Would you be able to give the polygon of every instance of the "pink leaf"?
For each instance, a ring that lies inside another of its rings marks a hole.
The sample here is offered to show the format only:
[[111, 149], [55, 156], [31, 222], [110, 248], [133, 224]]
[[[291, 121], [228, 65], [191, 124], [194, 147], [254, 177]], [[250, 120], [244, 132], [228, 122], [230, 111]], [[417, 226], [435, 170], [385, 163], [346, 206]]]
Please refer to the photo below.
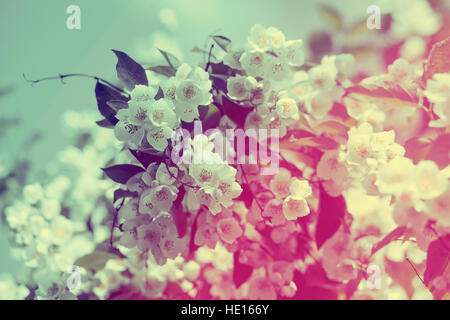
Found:
[[388, 75], [382, 75], [380, 76], [375, 76], [367, 78], [362, 81], [357, 85], [349, 88], [347, 90], [348, 95], [357, 100], [375, 104], [376, 105], [381, 108], [402, 107], [419, 107], [419, 97], [416, 83], [407, 84], [396, 81]]
[[373, 246], [371, 253], [371, 255], [375, 254], [376, 252], [394, 240], [398, 238], [404, 234], [406, 230], [406, 226], [400, 226], [393, 230], [380, 241]]
[[318, 249], [330, 238], [332, 237], [334, 233], [338, 230], [341, 225], [343, 221], [346, 210], [346, 204], [345, 200], [342, 196], [336, 197], [332, 197], [329, 195], [327, 193], [321, 185], [320, 189], [320, 193], [318, 217], [315, 235], [316, 244]]
[[431, 243], [428, 248], [427, 255], [426, 269], [424, 273], [424, 281], [427, 286], [433, 279], [435, 279], [437, 276], [442, 275], [447, 266], [449, 259], [450, 252], [449, 251], [450, 238], [450, 234], [448, 234], [439, 238]]
[[428, 152], [425, 158], [427, 160], [431, 160], [435, 162], [441, 169], [445, 167], [450, 164], [450, 134], [446, 134], [437, 138], [431, 145], [431, 147]]
[[434, 74], [441, 73], [446, 73], [450, 71], [450, 62], [449, 58], [450, 54], [450, 37], [446, 39], [434, 44], [430, 52], [427, 62], [424, 67], [423, 81], [425, 82], [429, 79], [432, 78]]

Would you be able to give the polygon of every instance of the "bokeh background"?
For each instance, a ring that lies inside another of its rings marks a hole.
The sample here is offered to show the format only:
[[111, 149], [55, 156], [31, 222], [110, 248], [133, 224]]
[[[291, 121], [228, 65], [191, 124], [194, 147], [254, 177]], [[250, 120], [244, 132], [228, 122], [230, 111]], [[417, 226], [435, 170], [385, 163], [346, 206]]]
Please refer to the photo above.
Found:
[[[338, 9], [348, 22], [359, 20], [367, 16], [366, 10], [371, 0], [308, 1], [298, 0], [270, 1], [250, 0], [171, 0], [163, 1], [151, 0], [115, 1], [107, 0], [37, 0], [16, 0], [0, 2], [0, 39], [3, 53], [0, 62], [0, 115], [2, 119], [15, 119], [9, 122], [1, 121], [0, 129], [6, 133], [0, 136], [0, 160], [14, 159], [26, 157], [32, 160], [30, 180], [37, 179], [39, 172], [69, 142], [60, 118], [66, 110], [96, 110], [94, 91], [95, 81], [78, 77], [67, 79], [65, 85], [58, 81], [43, 82], [32, 86], [23, 79], [23, 73], [29, 80], [64, 73], [86, 73], [99, 76], [109, 80], [115, 81], [115, 57], [110, 49], [118, 49], [126, 52], [141, 63], [154, 59], [153, 47], [157, 46], [191, 62], [200, 60], [202, 56], [191, 51], [195, 47], [204, 48], [208, 36], [213, 33], [224, 35], [234, 40], [242, 41], [253, 24], [258, 23], [268, 26], [273, 25], [283, 31], [288, 39], [306, 38], [311, 32], [325, 27], [326, 23], [316, 8], [322, 3], [327, 3]], [[18, 265], [10, 258], [7, 232], [5, 226], [0, 226], [0, 272], [14, 272]], [[81, 30], [70, 30], [66, 27], [67, 7], [74, 4], [81, 8]], [[41, 139], [26, 144], [35, 133], [41, 134]]]

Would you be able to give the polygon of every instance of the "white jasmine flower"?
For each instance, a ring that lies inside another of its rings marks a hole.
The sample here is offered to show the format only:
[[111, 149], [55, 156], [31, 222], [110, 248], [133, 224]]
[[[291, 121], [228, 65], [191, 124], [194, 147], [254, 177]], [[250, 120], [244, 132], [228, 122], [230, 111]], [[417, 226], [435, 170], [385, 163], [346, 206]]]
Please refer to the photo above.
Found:
[[149, 129], [148, 133], [147, 134], [147, 139], [150, 145], [151, 145], [158, 151], [163, 151], [167, 148], [168, 144], [168, 139], [172, 137], [173, 131], [171, 128], [167, 127], [156, 127], [158, 128]]
[[178, 124], [175, 113], [173, 110], [173, 105], [171, 101], [167, 99], [161, 99], [152, 103], [152, 104], [149, 110], [149, 117], [152, 124], [157, 127], [167, 127], [172, 129]]
[[267, 33], [269, 40], [269, 44], [271, 49], [278, 49], [284, 45], [285, 41], [285, 36], [281, 31], [274, 27], [270, 27], [267, 29]]
[[41, 208], [42, 214], [46, 219], [51, 220], [60, 214], [61, 208], [59, 201], [52, 199], [43, 199], [41, 203]]
[[290, 193], [292, 197], [292, 198], [302, 200], [300, 199], [305, 199], [311, 195], [312, 194], [312, 190], [310, 185], [308, 181], [306, 180], [300, 180], [294, 177], [291, 181], [289, 188]]
[[157, 92], [153, 87], [151, 87], [143, 85], [136, 85], [130, 94], [132, 102], [133, 101], [149, 101], [153, 100]]
[[281, 118], [287, 118], [295, 120], [299, 120], [299, 112], [297, 104], [295, 100], [291, 98], [285, 97], [286, 98], [282, 98], [277, 102], [276, 106], [276, 110], [278, 114]]
[[158, 245], [160, 241], [161, 237], [161, 231], [159, 226], [153, 223], [146, 225], [142, 225], [137, 228], [138, 241], [137, 244], [138, 248], [142, 251], [146, 251], [150, 250]]
[[176, 182], [176, 178], [178, 175], [178, 169], [175, 167], [169, 167], [168, 171], [168, 167], [165, 163], [161, 163], [158, 168], [156, 172], [156, 178], [159, 182], [160, 184], [169, 186]]
[[250, 77], [245, 77], [240, 75], [236, 75], [238, 76], [228, 78], [227, 82], [227, 86], [228, 96], [233, 99], [238, 100], [245, 100], [249, 98], [252, 90], [254, 88], [256, 80], [253, 82], [254, 78]]
[[256, 24], [251, 28], [248, 40], [248, 41], [251, 45], [257, 49], [264, 50], [269, 48], [270, 42], [268, 30], [261, 25], [260, 24]]
[[198, 106], [189, 104], [187, 103], [177, 103], [176, 105], [175, 112], [178, 117], [183, 121], [189, 123], [193, 122], [194, 120], [199, 118], [199, 115]]
[[418, 196], [422, 199], [432, 199], [438, 197], [444, 193], [447, 189], [449, 184], [448, 177], [443, 173], [439, 169], [435, 162], [431, 161], [424, 160], [419, 162], [416, 166], [414, 172], [414, 179], [415, 185], [418, 191]]
[[0, 276], [0, 300], [24, 300], [29, 294], [29, 289], [22, 285], [18, 285], [14, 280], [11, 275], [3, 272]]
[[205, 105], [209, 102], [209, 98], [205, 98], [207, 95], [199, 86], [194, 80], [187, 79], [187, 80], [182, 81], [176, 90], [176, 97], [177, 101], [194, 105]]
[[176, 89], [180, 82], [176, 77], [171, 77], [160, 82], [160, 87], [163, 92], [164, 96], [164, 98], [171, 100], [174, 105], [176, 105]]
[[380, 169], [377, 175], [375, 183], [380, 191], [380, 192], [393, 194], [399, 196], [412, 185], [414, 174], [414, 165], [410, 159], [402, 157], [397, 157], [389, 162]]
[[310, 213], [310, 210], [305, 199], [297, 199], [292, 196], [288, 196], [283, 202], [283, 211], [284, 215], [287, 220], [295, 220], [300, 217], [304, 217]]
[[43, 191], [42, 186], [38, 183], [33, 183], [35, 184], [30, 184], [25, 186], [23, 189], [23, 195], [25, 200], [30, 204], [35, 204], [41, 200], [43, 199]]
[[335, 85], [335, 80], [337, 73], [336, 68], [323, 65], [315, 66], [308, 71], [311, 84], [313, 88], [320, 91], [331, 90]]
[[305, 54], [304, 55], [303, 41], [301, 40], [291, 40], [284, 42], [284, 43], [282, 47], [278, 52], [281, 59], [285, 59], [286, 61], [292, 65], [296, 66], [300, 66], [304, 64]]
[[114, 133], [116, 137], [119, 141], [126, 142], [130, 143], [133, 146], [139, 146], [144, 136], [145, 130], [140, 126], [132, 124], [128, 119], [129, 115], [128, 109], [122, 109], [117, 112], [116, 116], [120, 121], [115, 125], [114, 129]]
[[253, 50], [251, 51], [247, 51], [243, 53], [240, 59], [241, 64], [243, 69], [244, 69], [248, 76], [257, 77], [263, 77], [267, 62], [269, 56], [262, 52]]
[[119, 110], [124, 110], [128, 111], [128, 115], [127, 119], [130, 124], [138, 126], [142, 126], [149, 122], [149, 118], [148, 114], [152, 104], [151, 101], [145, 100], [146, 101], [136, 100], [130, 100], [128, 104], [128, 109], [121, 109]]

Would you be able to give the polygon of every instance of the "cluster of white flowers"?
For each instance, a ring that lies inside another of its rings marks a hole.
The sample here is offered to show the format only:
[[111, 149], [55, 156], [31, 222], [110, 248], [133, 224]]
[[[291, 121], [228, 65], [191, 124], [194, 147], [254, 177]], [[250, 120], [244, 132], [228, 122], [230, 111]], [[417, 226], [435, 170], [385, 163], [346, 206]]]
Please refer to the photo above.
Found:
[[394, 2], [383, 0], [379, 0], [377, 1], [383, 13], [391, 13], [393, 16], [393, 24], [390, 32], [397, 38], [403, 38], [416, 35], [424, 36], [428, 36], [438, 31], [442, 23], [441, 18], [432, 8], [429, 2], [425, 0], [419, 0], [407, 1], [403, 0]]
[[255, 110], [247, 116], [246, 127], [278, 128], [282, 138], [287, 132], [286, 127], [297, 123], [300, 118], [299, 106], [303, 105], [303, 116], [313, 123], [317, 119], [323, 119], [331, 109], [335, 101], [339, 101], [344, 92], [343, 88], [351, 84], [348, 78], [354, 63], [353, 55], [345, 54], [334, 56], [325, 56], [320, 65], [314, 66], [307, 72], [301, 70], [304, 60], [304, 50], [302, 40], [294, 40], [286, 41], [283, 33], [272, 26], [267, 29], [260, 25], [255, 25], [251, 30], [248, 44], [239, 46], [230, 45], [224, 59], [224, 63], [234, 69], [239, 70], [240, 73], [233, 77], [228, 78], [227, 83], [228, 96], [233, 99], [254, 106]]
[[157, 96], [158, 92], [153, 86], [136, 85], [130, 94], [131, 98], [128, 104], [128, 108], [120, 109], [117, 113], [118, 123], [115, 127], [115, 134], [118, 139], [127, 143], [134, 148], [143, 149], [142, 143], [145, 136], [148, 144], [158, 151], [164, 151], [168, 145], [168, 140], [172, 137], [174, 129], [180, 125], [180, 120], [186, 122], [190, 122], [199, 117], [198, 108], [199, 105], [207, 105], [212, 102], [211, 89], [211, 84], [208, 73], [203, 70], [199, 67], [193, 67], [183, 63], [177, 70], [176, 75], [160, 82], [160, 88], [163, 92], [164, 98]]
[[[87, 134], [92, 138], [82, 149], [71, 146], [65, 148], [59, 155], [59, 160], [49, 163], [47, 171], [50, 180], [44, 184], [34, 183], [23, 186], [23, 199], [17, 200], [5, 209], [5, 218], [12, 233], [15, 244], [12, 249], [12, 256], [24, 264], [16, 277], [32, 289], [36, 288], [34, 296], [39, 299], [75, 299], [75, 294], [67, 287], [68, 271], [77, 259], [92, 252], [96, 245], [109, 238], [110, 228], [103, 224], [107, 214], [107, 209], [99, 204], [99, 200], [111, 191], [115, 183], [102, 178], [97, 166], [103, 166], [117, 151], [113, 135], [93, 125], [94, 118], [89, 114], [70, 111], [64, 115], [64, 119], [76, 139]], [[75, 293], [81, 293], [78, 289]]]
[[186, 248], [186, 239], [182, 239], [178, 238], [178, 232], [172, 216], [169, 212], [177, 196], [178, 190], [181, 184], [176, 182], [178, 175], [178, 170], [174, 167], [168, 167], [165, 163], [161, 163], [159, 166], [154, 163], [149, 165], [146, 172], [137, 174], [129, 180], [127, 184], [129, 189], [138, 193], [139, 198], [133, 198], [123, 205], [119, 212], [119, 223], [121, 223], [123, 232], [120, 239], [120, 244], [128, 248], [138, 247], [142, 251], [151, 251], [156, 261], [161, 265], [165, 264], [168, 258], [173, 259]]

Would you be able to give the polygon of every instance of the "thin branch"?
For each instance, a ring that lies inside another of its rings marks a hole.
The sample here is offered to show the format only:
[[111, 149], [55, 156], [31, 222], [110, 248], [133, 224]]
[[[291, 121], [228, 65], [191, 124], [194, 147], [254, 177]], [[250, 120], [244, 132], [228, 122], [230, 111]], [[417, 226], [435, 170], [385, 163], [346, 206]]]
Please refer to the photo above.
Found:
[[212, 44], [209, 51], [208, 57], [208, 61], [205, 68], [205, 71], [208, 72], [209, 67], [211, 63], [212, 49], [213, 51], [214, 45], [215, 44]]
[[423, 279], [421, 277], [417, 271], [415, 267], [412, 263], [409, 258], [405, 258], [406, 260], [410, 265], [416, 274], [417, 276], [423, 284], [424, 286], [428, 288], [425, 283]]
[[58, 76], [46, 77], [39, 79], [35, 80], [27, 79], [25, 75], [26, 74], [23, 74], [23, 78], [29, 83], [32, 85], [36, 84], [40, 82], [51, 80], [57, 80], [57, 79], [61, 80], [62, 84], [66, 84], [64, 81], [65, 78], [74, 77], [81, 77], [90, 78], [102, 83], [108, 86], [112, 89], [116, 91], [121, 94], [125, 94], [128, 98], [130, 96], [127, 92], [113, 84], [108, 81], [98, 77], [86, 74], [78, 73], [73, 73], [71, 74], [59, 74]]
[[194, 186], [187, 183], [182, 182], [178, 177], [175, 177], [169, 169], [169, 168], [168, 164], [164, 161], [163, 163], [164, 163], [168, 172], [170, 176], [178, 182], [182, 184], [184, 186], [185, 186], [195, 189], [199, 189], [200, 187], [198, 186]]
[[[111, 249], [112, 248], [114, 248], [113, 243], [113, 239], [114, 229], [117, 223], [118, 217], [119, 212], [123, 205], [124, 205], [125, 197], [123, 197], [122, 200], [121, 204], [119, 206], [116, 210], [116, 212], [113, 221], [111, 229], [110, 242]], [[121, 229], [120, 226], [119, 229]]]
[[246, 174], [244, 168], [242, 164], [240, 164], [241, 169], [243, 178], [244, 178], [245, 182], [246, 183], [253, 198], [261, 211], [260, 214], [263, 220], [266, 220], [270, 222], [271, 224], [271, 218], [269, 217], [265, 217], [261, 214], [264, 210], [262, 206], [253, 192], [250, 188], [250, 185]]

